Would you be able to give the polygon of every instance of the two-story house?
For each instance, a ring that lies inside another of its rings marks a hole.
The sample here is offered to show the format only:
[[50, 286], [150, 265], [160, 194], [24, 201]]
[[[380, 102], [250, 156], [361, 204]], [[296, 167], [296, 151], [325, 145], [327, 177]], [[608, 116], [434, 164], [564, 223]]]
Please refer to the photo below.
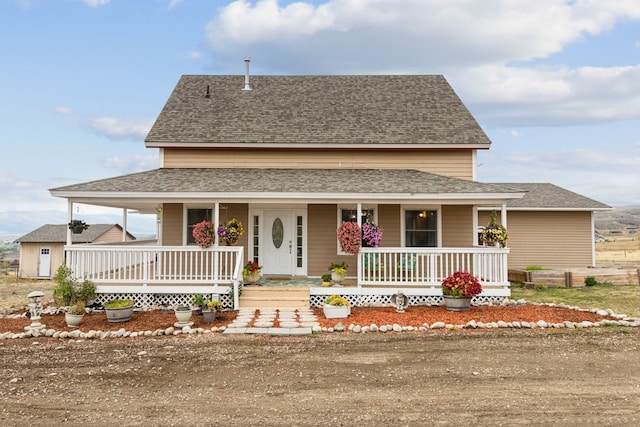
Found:
[[[158, 246], [89, 252], [89, 248], [69, 247], [67, 262], [73, 270], [96, 281], [101, 292], [155, 293], [209, 291], [208, 285], [237, 304], [242, 264], [247, 260], [258, 261], [266, 278], [320, 277], [332, 261], [349, 264], [347, 285], [339, 291], [357, 304], [388, 301], [390, 296], [401, 288], [413, 303], [438, 301], [441, 280], [454, 271], [466, 269], [479, 277], [485, 289], [481, 297], [500, 298], [509, 295], [507, 273], [510, 256], [515, 256], [519, 264], [542, 264], [555, 259], [548, 246], [560, 244], [567, 265], [593, 264], [593, 211], [607, 206], [551, 185], [488, 184], [477, 181], [477, 151], [490, 148], [491, 142], [442, 75], [248, 76], [215, 75], [188, 75], [182, 76], [145, 140], [146, 147], [159, 150], [160, 169], [52, 189], [51, 194], [70, 200], [70, 218], [74, 203], [86, 203], [159, 214]], [[380, 247], [362, 249], [356, 256], [343, 253], [337, 241], [336, 228], [346, 220], [361, 223], [368, 218], [384, 229]], [[207, 250], [194, 245], [192, 225], [206, 219], [220, 225], [233, 218], [241, 220], [246, 231], [232, 248], [217, 243]], [[477, 233], [493, 209], [510, 232], [509, 248], [481, 247]], [[312, 288], [310, 300], [313, 306], [334, 289]], [[570, 231], [559, 236], [546, 230], [548, 220], [553, 231], [563, 227]], [[546, 206], [545, 196], [554, 196], [552, 205]]]

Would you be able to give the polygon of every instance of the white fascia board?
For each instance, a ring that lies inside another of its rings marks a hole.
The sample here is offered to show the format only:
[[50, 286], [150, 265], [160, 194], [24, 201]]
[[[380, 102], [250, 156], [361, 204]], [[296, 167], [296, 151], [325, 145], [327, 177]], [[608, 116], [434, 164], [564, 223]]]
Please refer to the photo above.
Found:
[[257, 142], [251, 143], [196, 143], [174, 142], [145, 142], [146, 148], [181, 148], [198, 149], [202, 148], [233, 149], [240, 148], [245, 149], [249, 148], [264, 149], [268, 150], [273, 149], [304, 149], [325, 151], [326, 150], [335, 150], [364, 149], [368, 150], [383, 149], [418, 150], [443, 149], [471, 150], [482, 149], [489, 149], [491, 144], [476, 143], [478, 144], [413, 144], [379, 143], [343, 144], [291, 143], [261, 143]]

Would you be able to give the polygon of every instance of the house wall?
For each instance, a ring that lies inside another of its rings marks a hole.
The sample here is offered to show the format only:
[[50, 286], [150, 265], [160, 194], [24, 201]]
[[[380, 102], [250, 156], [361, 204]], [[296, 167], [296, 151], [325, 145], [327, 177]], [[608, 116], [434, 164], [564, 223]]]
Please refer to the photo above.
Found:
[[[52, 277], [57, 269], [64, 260], [64, 243], [41, 243], [37, 242], [33, 243], [23, 242], [20, 245], [20, 264], [19, 277], [24, 278]], [[40, 248], [42, 247], [47, 247], [51, 248], [50, 269], [50, 276], [38, 276]]]
[[442, 206], [442, 247], [472, 247], [474, 242], [473, 223], [473, 206], [463, 206], [451, 205], [449, 206]]
[[378, 205], [378, 225], [383, 229], [383, 235], [380, 247], [401, 247], [401, 209], [400, 205]]
[[411, 169], [464, 179], [473, 179], [473, 150], [403, 151], [379, 150], [346, 150], [316, 151], [311, 154], [305, 150], [275, 150], [271, 151], [259, 150], [223, 150], [175, 149], [163, 149], [163, 168], [294, 168], [319, 168], [402, 169]]
[[[514, 269], [524, 268], [533, 265], [539, 265], [545, 268], [563, 268], [592, 266], [592, 246], [591, 211], [567, 212], [557, 211], [553, 212], [537, 211], [509, 211], [507, 218], [507, 228], [509, 236], [507, 245], [510, 249], [508, 260], [509, 268]], [[489, 212], [482, 212], [479, 221], [481, 225], [487, 224], [489, 220]]]
[[351, 266], [347, 272], [347, 276], [356, 276], [356, 257], [351, 255], [337, 255], [338, 250], [336, 234], [337, 224], [337, 205], [333, 204], [327, 205], [320, 205], [310, 204], [307, 211], [308, 221], [307, 234], [308, 246], [308, 263], [307, 276], [320, 276], [328, 272], [328, 265], [333, 262], [337, 263], [344, 262]]
[[162, 245], [167, 246], [179, 246], [183, 245], [183, 235], [184, 231], [183, 218], [183, 204], [179, 203], [166, 203], [163, 205], [162, 220]]
[[[94, 240], [91, 244], [96, 244], [113, 243], [122, 242], [122, 229], [116, 226], [113, 226], [106, 232]], [[128, 234], [126, 234], [125, 241], [130, 241], [135, 240]]]

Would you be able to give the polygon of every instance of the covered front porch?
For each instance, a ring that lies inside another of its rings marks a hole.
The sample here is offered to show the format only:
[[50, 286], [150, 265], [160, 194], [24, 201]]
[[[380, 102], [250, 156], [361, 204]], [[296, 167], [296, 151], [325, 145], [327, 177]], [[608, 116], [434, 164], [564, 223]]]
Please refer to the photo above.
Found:
[[[242, 268], [245, 262], [244, 248], [233, 246], [214, 246], [206, 249], [190, 246], [85, 245], [75, 245], [65, 247], [66, 262], [77, 278], [90, 280], [97, 284], [98, 302], [104, 302], [115, 297], [135, 299], [137, 306], [188, 304], [195, 293], [217, 296], [226, 308], [238, 309], [243, 286]], [[348, 276], [344, 286], [338, 287], [309, 286], [309, 306], [320, 306], [328, 294], [339, 294], [346, 297], [355, 306], [390, 304], [392, 295], [402, 291], [408, 298], [411, 305], [439, 305], [442, 296], [441, 283], [444, 278], [456, 271], [468, 272], [479, 278], [484, 290], [477, 300], [499, 300], [510, 295], [507, 266], [508, 248], [486, 247], [470, 248], [362, 248], [357, 257], [356, 274]]]

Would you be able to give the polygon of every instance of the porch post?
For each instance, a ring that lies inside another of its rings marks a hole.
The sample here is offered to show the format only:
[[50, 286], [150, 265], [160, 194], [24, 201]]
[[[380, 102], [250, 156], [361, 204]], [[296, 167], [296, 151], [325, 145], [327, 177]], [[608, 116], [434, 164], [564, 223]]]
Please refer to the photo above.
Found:
[[[68, 200], [68, 213], [67, 218], [69, 224], [72, 220], [73, 212], [73, 202], [70, 200]], [[71, 244], [71, 231], [69, 227], [67, 225], [66, 236], [66, 245], [70, 246]]]
[[123, 208], [123, 223], [122, 238], [122, 242], [125, 242], [126, 240], [127, 226], [127, 209], [125, 208]]
[[506, 203], [503, 203], [501, 207], [501, 225], [506, 228], [507, 228], [507, 210]]
[[214, 204], [214, 221], [213, 223], [215, 232], [214, 237], [214, 246], [219, 246], [219, 237], [217, 233], [217, 229], [219, 224], [219, 203], [217, 200]]
[[362, 218], [361, 220], [362, 214], [362, 204], [363, 203], [359, 202], [357, 204], [357, 223], [359, 227], [362, 227]]

